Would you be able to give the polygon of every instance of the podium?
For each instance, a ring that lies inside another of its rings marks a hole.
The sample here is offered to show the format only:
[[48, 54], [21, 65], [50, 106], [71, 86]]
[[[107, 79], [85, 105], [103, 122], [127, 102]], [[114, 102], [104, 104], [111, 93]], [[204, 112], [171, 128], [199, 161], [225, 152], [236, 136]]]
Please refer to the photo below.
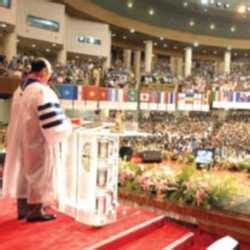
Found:
[[103, 226], [112, 223], [116, 221], [116, 210], [118, 203], [118, 175], [119, 153], [119, 135], [103, 130], [87, 129], [79, 128], [74, 130], [70, 138], [59, 145], [56, 154], [55, 178], [54, 182], [57, 195], [58, 207], [59, 211], [72, 217], [78, 221], [85, 224], [97, 227]]

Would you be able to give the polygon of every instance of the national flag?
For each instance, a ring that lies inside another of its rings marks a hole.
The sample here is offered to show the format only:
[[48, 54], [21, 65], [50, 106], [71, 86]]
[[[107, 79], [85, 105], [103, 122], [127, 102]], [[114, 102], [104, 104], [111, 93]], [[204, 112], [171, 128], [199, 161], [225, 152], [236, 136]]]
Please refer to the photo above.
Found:
[[118, 102], [123, 103], [124, 101], [124, 90], [122, 89], [118, 89]]
[[146, 102], [147, 104], [150, 100], [150, 94], [147, 92], [141, 92], [140, 95], [140, 101], [142, 102]]
[[129, 91], [128, 89], [128, 102], [137, 102], [138, 98], [138, 92], [135, 90], [130, 89]]
[[99, 87], [98, 91], [99, 95], [99, 101], [107, 101], [108, 99], [108, 89], [103, 87]]
[[99, 88], [95, 86], [84, 86], [82, 90], [82, 96], [83, 100], [88, 101], [97, 101], [99, 98]]
[[58, 84], [57, 86], [56, 84], [56, 89], [57, 89], [59, 94], [59, 98], [65, 100], [77, 100], [78, 94], [78, 92], [77, 85], [69, 84]]
[[175, 102], [175, 92], [169, 92], [169, 104], [174, 104]]
[[160, 102], [161, 104], [165, 104], [165, 96], [166, 92], [160, 92]]
[[240, 92], [236, 92], [236, 102], [240, 102], [241, 100], [241, 93]]
[[199, 105], [202, 103], [202, 94], [196, 93], [194, 96], [194, 104]]
[[118, 90], [114, 88], [108, 88], [107, 93], [108, 101], [115, 102], [119, 101], [118, 100]]
[[151, 92], [150, 94], [150, 98], [149, 102], [152, 103], [159, 103], [160, 99], [159, 92], [153, 91], [155, 92]]
[[194, 94], [192, 93], [186, 93], [185, 96], [185, 103], [188, 104], [193, 104], [194, 102]]

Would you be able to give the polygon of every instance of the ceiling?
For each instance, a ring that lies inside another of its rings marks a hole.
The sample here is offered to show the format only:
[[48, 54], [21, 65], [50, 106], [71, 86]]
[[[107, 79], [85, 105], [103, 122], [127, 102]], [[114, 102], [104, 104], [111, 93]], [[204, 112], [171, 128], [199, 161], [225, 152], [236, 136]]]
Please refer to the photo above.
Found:
[[[163, 28], [167, 28], [202, 35], [206, 35], [218, 37], [250, 40], [250, 0], [104, 0], [92, 0], [90, 1], [106, 9], [125, 17], [140, 21]], [[243, 13], [239, 13], [240, 6]]]

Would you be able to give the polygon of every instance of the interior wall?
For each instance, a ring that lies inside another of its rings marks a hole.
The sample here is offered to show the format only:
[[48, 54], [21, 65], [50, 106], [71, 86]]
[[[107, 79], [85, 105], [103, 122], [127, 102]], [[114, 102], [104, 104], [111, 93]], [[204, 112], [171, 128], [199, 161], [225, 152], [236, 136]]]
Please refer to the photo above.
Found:
[[16, 14], [17, 0], [12, 0], [11, 3], [11, 8], [0, 7], [0, 22], [2, 22], [10, 24], [15, 26], [16, 24]]
[[[55, 43], [64, 45], [65, 37], [65, 5], [50, 2], [39, 0], [18, 0], [17, 11], [18, 12], [17, 19], [17, 34], [22, 37]], [[55, 32], [43, 29], [32, 27], [27, 25], [26, 19], [28, 15], [31, 15], [58, 22], [60, 24], [60, 28], [59, 32]]]
[[[109, 25], [100, 23], [86, 21], [78, 19], [68, 16], [66, 16], [66, 49], [70, 52], [75, 53], [79, 53], [94, 56], [100, 56], [110, 58], [111, 44], [111, 35]], [[101, 40], [101, 45], [90, 44], [78, 42], [78, 38], [83, 35], [91, 36]]]

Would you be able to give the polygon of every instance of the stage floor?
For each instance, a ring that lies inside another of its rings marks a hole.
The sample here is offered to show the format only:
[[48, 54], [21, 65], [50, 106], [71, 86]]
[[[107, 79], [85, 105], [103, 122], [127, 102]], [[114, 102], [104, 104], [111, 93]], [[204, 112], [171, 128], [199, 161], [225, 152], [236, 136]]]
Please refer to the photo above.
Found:
[[[16, 220], [15, 202], [12, 200], [6, 200], [0, 199], [0, 250], [81, 250], [85, 249], [132, 250], [158, 250], [162, 249], [199, 250], [203, 250], [219, 237], [206, 234], [194, 228], [178, 224], [167, 219], [161, 211], [153, 211], [149, 209], [134, 206], [122, 203], [118, 210], [118, 220], [116, 223], [97, 229], [79, 223], [67, 216], [57, 213], [58, 217], [57, 220], [51, 222], [30, 224]], [[159, 223], [149, 226], [145, 226], [146, 230], [137, 231], [137, 233], [127, 234], [126, 233], [141, 225], [143, 226], [157, 219]], [[125, 233], [124, 238], [113, 243], [109, 240], [115, 238]], [[109, 243], [104, 247], [96, 248], [97, 245], [102, 246], [103, 241]], [[250, 246], [243, 245], [243, 250], [250, 250]], [[167, 248], [165, 247], [176, 246], [175, 248]]]
[[27, 224], [25, 221], [17, 221], [16, 219], [15, 202], [10, 200], [0, 200], [0, 249], [3, 250], [55, 250], [59, 250], [63, 249], [72, 250], [80, 250], [88, 248], [99, 242], [134, 226], [156, 217], [158, 214], [142, 209], [129, 207], [125, 205], [120, 206], [118, 212], [118, 221], [115, 223], [99, 229], [94, 228], [78, 223], [71, 218], [58, 213], [57, 212], [58, 217], [55, 221], [44, 223]]

